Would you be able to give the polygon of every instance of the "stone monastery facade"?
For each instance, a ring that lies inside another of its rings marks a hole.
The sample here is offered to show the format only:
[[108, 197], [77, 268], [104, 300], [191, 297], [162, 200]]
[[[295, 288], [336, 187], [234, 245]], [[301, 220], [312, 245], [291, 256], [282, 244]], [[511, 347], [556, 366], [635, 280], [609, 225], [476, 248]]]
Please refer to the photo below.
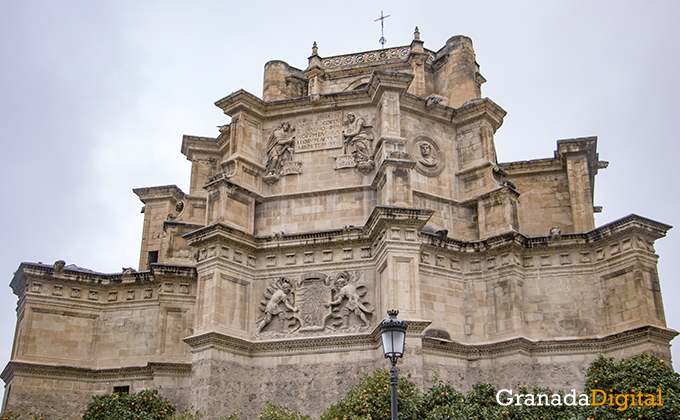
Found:
[[481, 97], [482, 78], [469, 37], [454, 36], [437, 52], [425, 49], [417, 30], [410, 46], [321, 58], [315, 43], [305, 71], [276, 60], [265, 64], [262, 99], [240, 89], [215, 103], [232, 119], [215, 138], [184, 135], [181, 151], [192, 164], [190, 191], [185, 192], [173, 185], [134, 189], [145, 206], [139, 269], [108, 275], [57, 262], [53, 265], [22, 263], [10, 284], [18, 299], [16, 333], [10, 361], [1, 376], [6, 383], [4, 408], [41, 412], [54, 418], [77, 419], [93, 394], [156, 388], [183, 410], [201, 410], [212, 420], [235, 411], [250, 419], [269, 400], [317, 417], [363, 375], [378, 367], [386, 368], [377, 325], [393, 307], [409, 325], [405, 356], [399, 367], [423, 387], [430, 384], [435, 374], [462, 390], [481, 380], [507, 387], [523, 384], [568, 389], [581, 386], [584, 370], [598, 353], [621, 358], [645, 351], [670, 359], [669, 342], [677, 333], [667, 328], [657, 274], [654, 242], [665, 235], [670, 226], [634, 215], [595, 228], [593, 195], [595, 175], [608, 164], [598, 158], [596, 137], [560, 140], [552, 158], [508, 163], [498, 162], [493, 139], [507, 113], [490, 99]]

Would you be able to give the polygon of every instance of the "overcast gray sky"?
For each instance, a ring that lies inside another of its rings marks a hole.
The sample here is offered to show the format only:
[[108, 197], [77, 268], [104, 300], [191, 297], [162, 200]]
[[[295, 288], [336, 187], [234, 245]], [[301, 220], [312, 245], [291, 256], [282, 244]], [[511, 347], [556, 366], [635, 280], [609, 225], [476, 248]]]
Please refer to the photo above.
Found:
[[[229, 122], [213, 102], [241, 88], [261, 97], [263, 65], [276, 58], [304, 70], [314, 40], [322, 57], [379, 48], [380, 25], [374, 21], [384, 8], [387, 46], [409, 45], [417, 24], [426, 48], [437, 51], [454, 34], [471, 36], [486, 83], [482, 92], [509, 112], [495, 137], [499, 162], [551, 157], [558, 139], [597, 135], [600, 158], [611, 162], [596, 178], [595, 203], [605, 210], [595, 218], [598, 226], [633, 213], [672, 225], [679, 225], [677, 173], [679, 145], [675, 127], [679, 112], [680, 1], [445, 1], [337, 2], [157, 1], [66, 1], [0, 0], [0, 132], [3, 158], [0, 167], [5, 204], [0, 211], [5, 228], [0, 263], [1, 282], [8, 284], [21, 261], [52, 263], [58, 259], [102, 272], [119, 272], [122, 267], [137, 267], [142, 227], [141, 203], [131, 190], [137, 187], [175, 184], [188, 193], [190, 165], [180, 152], [182, 134], [217, 136], [216, 126]], [[656, 244], [668, 326], [680, 330], [680, 284], [680, 232], [674, 229]], [[9, 359], [15, 323], [16, 298], [6, 286], [0, 289], [0, 366]], [[675, 360], [680, 361], [680, 349], [674, 349]]]

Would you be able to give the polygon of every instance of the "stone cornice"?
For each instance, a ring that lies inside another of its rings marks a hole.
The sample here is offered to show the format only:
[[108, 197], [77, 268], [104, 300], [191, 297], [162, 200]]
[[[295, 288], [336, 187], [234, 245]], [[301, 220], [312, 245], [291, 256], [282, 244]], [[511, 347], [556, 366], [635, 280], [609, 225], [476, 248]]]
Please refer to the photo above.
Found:
[[257, 238], [261, 252], [276, 250], [291, 250], [297, 248], [308, 249], [310, 245], [317, 245], [324, 244], [330, 246], [341, 244], [344, 246], [350, 246], [359, 243], [366, 243], [369, 239], [364, 233], [361, 227], [350, 226], [345, 228], [311, 232], [291, 234], [283, 234]]
[[612, 236], [631, 229], [635, 229], [645, 233], [652, 237], [656, 240], [665, 236], [672, 226], [633, 214], [631, 214], [602, 226], [586, 233], [587, 237], [589, 241], [596, 241], [606, 237]]
[[453, 121], [456, 114], [456, 109], [448, 106], [437, 103], [428, 102], [427, 98], [424, 98], [407, 92], [402, 97], [400, 102], [401, 108], [425, 117], [439, 120], [441, 122], [449, 123]]
[[[466, 241], [448, 237], [444, 238], [437, 234], [421, 231], [434, 212], [429, 209], [407, 208], [387, 206], [376, 206], [363, 227], [353, 226], [341, 229], [264, 236], [256, 237], [227, 225], [218, 223], [190, 232], [182, 237], [193, 246], [203, 242], [213, 242], [219, 236], [228, 242], [238, 244], [251, 253], [263, 252], [274, 248], [281, 249], [286, 248], [343, 242], [349, 241], [353, 243], [373, 241], [386, 223], [412, 226], [420, 234], [421, 242], [439, 248], [445, 248], [451, 251], [464, 252], [481, 252], [494, 249], [512, 247], [528, 249], [555, 249], [578, 248], [586, 245], [595, 246], [602, 240], [631, 234], [633, 230], [655, 240], [664, 236], [671, 226], [635, 215], [631, 215], [585, 233], [564, 233], [558, 239], [548, 236], [527, 236], [517, 232], [509, 232], [479, 241]], [[517, 194], [512, 189], [503, 188], [489, 194]], [[465, 205], [470, 203], [463, 202], [457, 204]]]
[[154, 276], [192, 278], [196, 277], [196, 267], [167, 264], [153, 264], [151, 271], [133, 271], [129, 273], [120, 273], [108, 274], [69, 268], [65, 267], [62, 271], [56, 270], [54, 266], [37, 263], [29, 263], [25, 262], [20, 264], [10, 284], [16, 296], [20, 296], [22, 292], [22, 286], [29, 277], [43, 281], [47, 280], [58, 282], [75, 282], [108, 286], [145, 286], [156, 280]]
[[655, 240], [665, 236], [671, 226], [632, 214], [585, 233], [562, 233], [559, 239], [553, 239], [550, 235], [536, 236], [527, 236], [517, 232], [509, 232], [479, 241], [463, 241], [452, 238], [442, 238], [434, 233], [422, 232], [421, 235], [433, 246], [442, 246], [449, 245], [453, 250], [470, 252], [483, 251], [512, 245], [524, 248], [538, 248], [545, 249], [571, 247], [582, 247], [587, 244], [593, 244], [604, 239], [617, 237], [635, 231], [642, 233]]
[[221, 183], [225, 184], [227, 189], [233, 192], [238, 192], [245, 195], [253, 197], [257, 202], [261, 202], [263, 198], [261, 195], [230, 180], [228, 176], [224, 173], [220, 173], [213, 176], [202, 188], [209, 191], [214, 189], [218, 187]]
[[603, 337], [554, 340], [531, 340], [521, 337], [500, 342], [484, 344], [464, 344], [452, 341], [423, 336], [423, 353], [441, 353], [467, 359], [492, 358], [505, 354], [521, 353], [533, 356], [580, 354], [606, 353], [634, 345], [641, 342], [654, 341], [663, 344], [668, 344], [678, 333], [677, 331], [650, 326], [635, 329], [613, 334]]
[[256, 238], [252, 235], [228, 225], [218, 222], [186, 234], [181, 237], [191, 246], [197, 246], [200, 244], [215, 241], [219, 239], [237, 243], [253, 252], [258, 248]]
[[507, 112], [494, 102], [488, 98], [481, 98], [472, 100], [465, 103], [460, 108], [456, 108], [453, 122], [458, 125], [462, 125], [470, 123], [481, 118], [491, 121], [493, 126], [494, 132], [502, 125], [504, 117], [507, 115]]
[[263, 100], [252, 94], [240, 88], [239, 90], [215, 102], [216, 106], [223, 110], [225, 114], [232, 115], [245, 110], [256, 114], [260, 117], [263, 117], [265, 113], [266, 104]]
[[545, 159], [540, 159], [524, 161], [506, 162], [498, 164], [500, 167], [509, 172], [509, 176], [526, 175], [536, 173], [552, 171], [561, 171], [563, 170], [561, 162], [555, 158], [543, 158]]
[[245, 110], [256, 115], [259, 119], [270, 119], [284, 116], [289, 118], [296, 115], [336, 110], [340, 107], [355, 107], [373, 104], [380, 99], [383, 90], [396, 90], [404, 94], [413, 78], [412, 74], [388, 70], [376, 70], [372, 74], [366, 89], [324, 94], [266, 102], [243, 90], [239, 90], [216, 102], [215, 105], [222, 109], [226, 115], [234, 115]]
[[167, 185], [164, 186], [137, 188], [133, 189], [133, 192], [139, 197], [142, 202], [146, 204], [151, 201], [156, 200], [169, 199], [176, 201], [184, 198], [185, 194], [180, 188], [175, 185]]
[[[252, 341], [216, 332], [201, 334], [183, 339], [195, 351], [205, 348], [215, 347], [232, 351], [245, 356], [254, 357], [294, 353], [299, 354], [326, 352], [352, 351], [378, 348], [382, 345], [379, 327], [375, 326], [371, 332], [360, 334], [346, 334], [271, 340]], [[423, 332], [432, 322], [427, 320], [408, 320], [404, 320], [408, 324], [407, 337], [421, 337]]]
[[389, 206], [376, 206], [370, 216], [365, 225], [364, 230], [371, 238], [379, 233], [385, 224], [410, 225], [417, 229], [417, 232], [420, 232], [427, 222], [435, 212], [430, 209], [409, 208]]
[[414, 77], [412, 74], [390, 70], [377, 70], [372, 73], [366, 88], [367, 92], [374, 102], [380, 99], [383, 92], [387, 90], [395, 90], [404, 95]]
[[187, 266], [170, 264], [163, 264], [155, 263], [151, 265], [151, 271], [152, 275], [156, 276], [171, 277], [192, 278], [196, 278], [196, 268], [191, 266]]
[[196, 136], [184, 135], [182, 140], [181, 153], [186, 156], [188, 160], [193, 160], [193, 153], [200, 152], [210, 155], [219, 153], [220, 149], [220, 143], [217, 138], [215, 138]]
[[348, 335], [321, 336], [306, 338], [299, 338], [259, 341], [252, 341], [215, 332], [211, 332], [186, 338], [184, 341], [191, 346], [194, 351], [204, 348], [210, 348], [215, 347], [231, 351], [248, 356], [259, 356], [296, 353], [300, 354], [333, 351], [348, 351], [377, 348], [381, 345], [379, 329], [375, 327], [371, 333]]
[[165, 363], [149, 362], [146, 366], [136, 367], [127, 367], [111, 369], [92, 369], [68, 366], [45, 365], [33, 363], [10, 361], [0, 375], [0, 377], [7, 384], [11, 382], [15, 376], [64, 379], [95, 381], [107, 381], [125, 379], [150, 379], [157, 375], [168, 375], [189, 377], [191, 374], [191, 363]]

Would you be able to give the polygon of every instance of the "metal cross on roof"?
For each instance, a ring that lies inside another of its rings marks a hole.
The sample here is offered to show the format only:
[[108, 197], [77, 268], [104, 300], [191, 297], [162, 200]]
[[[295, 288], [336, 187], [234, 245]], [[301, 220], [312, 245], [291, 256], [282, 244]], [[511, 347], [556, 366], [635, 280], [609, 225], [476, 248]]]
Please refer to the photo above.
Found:
[[383, 12], [381, 9], [381, 17], [379, 18], [374, 20], [374, 22], [380, 21], [381, 25], [381, 37], [379, 41], [383, 49], [387, 41], [387, 40], [384, 36], [384, 19], [385, 19], [391, 16], [389, 15], [385, 16], [384, 17]]

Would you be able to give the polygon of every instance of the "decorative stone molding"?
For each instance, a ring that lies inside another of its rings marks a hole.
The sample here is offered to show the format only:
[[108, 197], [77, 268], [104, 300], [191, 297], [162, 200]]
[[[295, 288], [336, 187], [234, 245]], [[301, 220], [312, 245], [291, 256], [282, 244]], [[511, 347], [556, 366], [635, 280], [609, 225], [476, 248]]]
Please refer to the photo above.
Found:
[[[363, 65], [367, 63], [376, 62], [392, 59], [406, 61], [411, 53], [410, 45], [383, 50], [378, 50], [361, 53], [324, 58], [321, 59], [322, 66], [326, 69], [330, 69], [355, 65]], [[429, 51], [428, 63], [431, 63], [434, 59], [434, 54]]]
[[557, 354], [562, 355], [590, 353], [589, 354], [606, 353], [618, 350], [644, 342], [667, 343], [679, 334], [676, 331], [649, 326], [639, 328], [609, 335], [601, 338], [550, 340], [532, 340], [522, 337], [489, 344], [464, 344], [453, 341], [427, 337], [423, 337], [423, 352], [432, 353], [444, 353], [451, 356], [470, 359], [487, 358], [493, 358], [503, 355], [515, 353], [523, 353], [534, 357]]
[[376, 326], [371, 332], [362, 334], [333, 335], [308, 338], [302, 338], [262, 341], [251, 341], [214, 332], [208, 333], [187, 338], [183, 340], [192, 347], [192, 351], [196, 352], [204, 349], [215, 348], [227, 350], [239, 354], [249, 356], [270, 356], [290, 354], [308, 354], [329, 351], [337, 352], [365, 350], [376, 350], [382, 346], [379, 330]]
[[158, 363], [150, 362], [144, 367], [130, 367], [115, 369], [93, 369], [61, 366], [45, 365], [12, 361], [8, 363], [0, 376], [6, 384], [11, 382], [17, 376], [22, 377], [55, 378], [73, 380], [108, 381], [124, 379], [138, 379], [145, 380], [152, 379], [158, 375], [167, 375], [187, 377], [191, 376], [191, 364], [173, 363]]

